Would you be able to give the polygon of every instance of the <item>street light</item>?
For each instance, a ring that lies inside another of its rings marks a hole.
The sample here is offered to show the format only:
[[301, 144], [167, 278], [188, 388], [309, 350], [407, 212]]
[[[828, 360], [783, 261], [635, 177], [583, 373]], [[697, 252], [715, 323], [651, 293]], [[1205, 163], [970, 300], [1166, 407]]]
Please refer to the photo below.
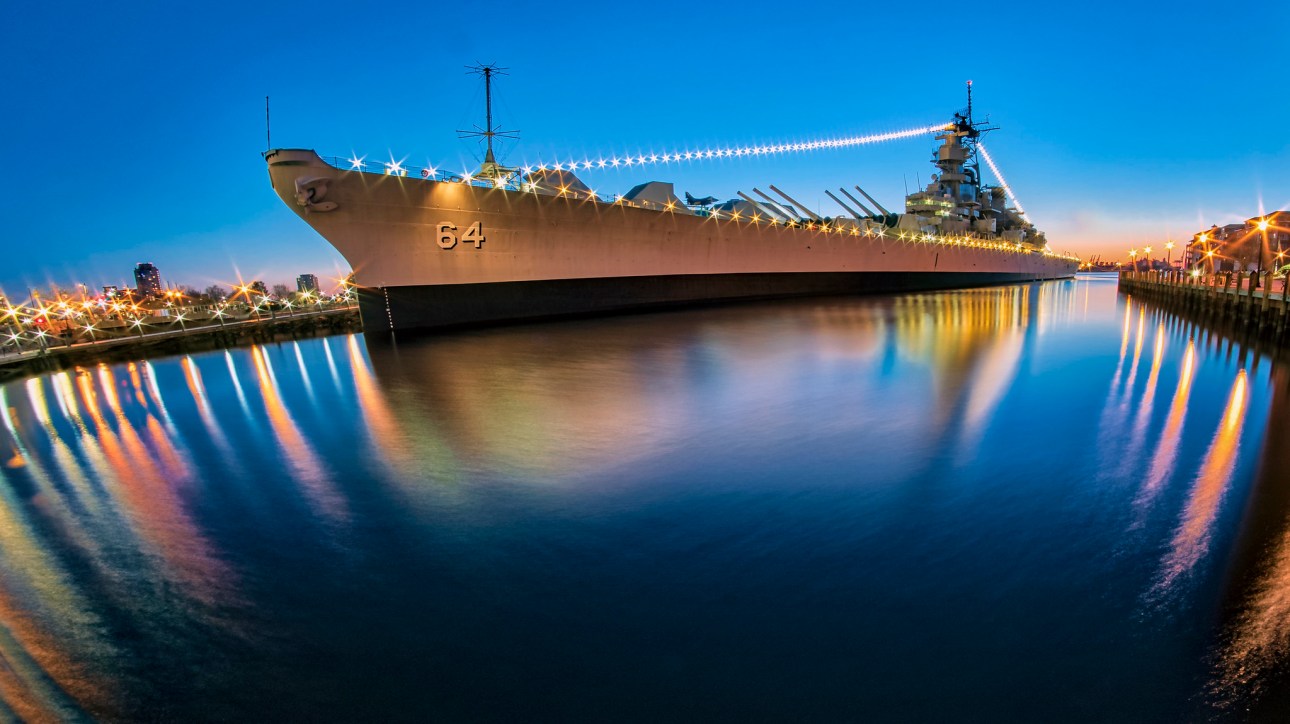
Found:
[[1136, 258], [1138, 253], [1136, 248], [1129, 251], [1129, 257], [1131, 258], [1134, 271], [1136, 272], [1138, 269]]
[[1267, 230], [1270, 222], [1265, 218], [1261, 218], [1256, 225], [1259, 232], [1260, 232], [1258, 242], [1256, 276], [1253, 288], [1260, 288], [1260, 283], [1262, 279], [1262, 264], [1263, 250], [1267, 240]]
[[1172, 270], [1171, 257], [1171, 252], [1175, 245], [1173, 241], [1171, 240], [1166, 243], [1167, 255], [1167, 265], [1171, 271]]

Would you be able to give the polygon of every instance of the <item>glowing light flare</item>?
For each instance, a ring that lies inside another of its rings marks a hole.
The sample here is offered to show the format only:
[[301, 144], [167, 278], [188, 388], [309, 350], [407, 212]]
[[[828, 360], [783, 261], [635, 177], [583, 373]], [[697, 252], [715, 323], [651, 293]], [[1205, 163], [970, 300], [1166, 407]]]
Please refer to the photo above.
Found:
[[1026, 212], [1008, 183], [996, 164], [988, 152], [983, 143], [978, 142], [977, 147], [992, 172], [999, 181], [1005, 192], [1012, 201], [1018, 212], [1023, 217], [1027, 217]]

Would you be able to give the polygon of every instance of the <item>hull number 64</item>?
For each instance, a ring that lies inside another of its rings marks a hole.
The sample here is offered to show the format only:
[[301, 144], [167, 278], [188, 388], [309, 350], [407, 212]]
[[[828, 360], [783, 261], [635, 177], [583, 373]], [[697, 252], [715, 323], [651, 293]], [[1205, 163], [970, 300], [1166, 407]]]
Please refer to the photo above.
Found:
[[449, 222], [439, 222], [438, 227], [438, 234], [437, 243], [444, 250], [453, 249], [460, 241], [463, 245], [472, 244], [477, 249], [481, 249], [486, 238], [482, 229], [482, 222], [476, 221], [467, 228], [459, 237], [457, 233], [459, 227]]

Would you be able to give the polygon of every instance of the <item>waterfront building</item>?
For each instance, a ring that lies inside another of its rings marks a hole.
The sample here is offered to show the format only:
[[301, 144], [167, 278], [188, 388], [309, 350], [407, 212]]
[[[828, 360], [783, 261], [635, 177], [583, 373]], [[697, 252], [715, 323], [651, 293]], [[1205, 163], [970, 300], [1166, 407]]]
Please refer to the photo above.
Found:
[[303, 293], [307, 292], [316, 293], [319, 291], [319, 284], [317, 276], [313, 274], [302, 274], [297, 277], [297, 288], [298, 292]]
[[1266, 271], [1278, 269], [1287, 264], [1286, 258], [1290, 253], [1290, 211], [1277, 211], [1245, 221], [1247, 232], [1256, 244], [1256, 249], [1261, 246], [1263, 254], [1261, 268]]
[[1240, 242], [1247, 226], [1243, 223], [1221, 226], [1213, 225], [1208, 229], [1195, 233], [1186, 250], [1186, 266], [1190, 268], [1197, 267], [1214, 271], [1233, 271], [1241, 262], [1233, 253], [1242, 251]]
[[1278, 211], [1250, 218], [1242, 223], [1228, 224], [1221, 227], [1215, 225], [1194, 235], [1186, 250], [1186, 267], [1197, 267], [1218, 272], [1273, 270], [1285, 265], [1290, 257], [1290, 211]]
[[116, 285], [107, 285], [102, 287], [103, 297], [109, 300], [116, 299], [120, 293], [120, 288]]
[[162, 284], [159, 269], [151, 263], [145, 262], [136, 265], [134, 272], [136, 283], [136, 289], [141, 297], [159, 296], [162, 292]]

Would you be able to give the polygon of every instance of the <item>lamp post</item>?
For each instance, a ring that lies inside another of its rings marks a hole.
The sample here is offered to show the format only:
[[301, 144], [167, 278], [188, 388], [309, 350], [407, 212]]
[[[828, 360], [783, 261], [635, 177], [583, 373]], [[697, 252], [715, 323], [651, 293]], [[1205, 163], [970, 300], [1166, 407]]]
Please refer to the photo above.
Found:
[[1172, 250], [1175, 246], [1174, 242], [1171, 240], [1166, 243], [1167, 255], [1167, 265], [1170, 271], [1172, 271], [1172, 265], [1171, 258]]
[[[1272, 273], [1272, 278], [1274, 281], [1284, 263], [1285, 252], [1279, 248], [1276, 257], [1276, 266]], [[1290, 283], [1290, 274], [1288, 274], [1283, 281], [1283, 298], [1285, 286]], [[1266, 293], [1270, 294], [1273, 292], [1270, 285]]]
[[1133, 269], [1135, 272], [1139, 270], [1138, 269], [1136, 258], [1138, 253], [1136, 249], [1131, 249], [1128, 254], [1132, 262]]
[[1254, 288], [1259, 288], [1262, 277], [1262, 266], [1263, 250], [1266, 245], [1267, 235], [1267, 231], [1269, 224], [1267, 218], [1262, 218], [1257, 223], [1257, 228], [1259, 232], [1258, 243], [1258, 250], [1256, 278]]

